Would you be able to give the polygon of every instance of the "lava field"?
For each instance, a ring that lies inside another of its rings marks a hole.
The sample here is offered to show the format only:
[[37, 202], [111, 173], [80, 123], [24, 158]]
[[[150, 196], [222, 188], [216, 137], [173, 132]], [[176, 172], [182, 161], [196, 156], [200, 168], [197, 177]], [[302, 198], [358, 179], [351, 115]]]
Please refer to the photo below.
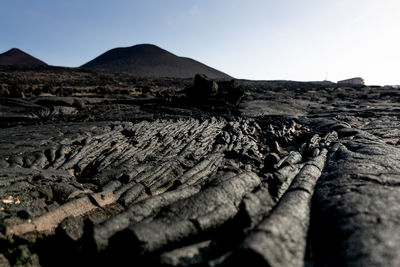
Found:
[[219, 80], [213, 81], [199, 74], [193, 79], [161, 79], [137, 78], [127, 74], [52, 67], [0, 67], [0, 266], [235, 266], [400, 266], [400, 91], [391, 87], [342, 85], [326, 82]]

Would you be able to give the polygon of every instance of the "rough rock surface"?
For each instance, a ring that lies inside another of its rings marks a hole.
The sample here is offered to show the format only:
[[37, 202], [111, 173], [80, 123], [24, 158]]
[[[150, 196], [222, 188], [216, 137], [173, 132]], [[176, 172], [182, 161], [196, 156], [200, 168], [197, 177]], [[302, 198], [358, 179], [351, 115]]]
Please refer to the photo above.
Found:
[[0, 75], [0, 193], [0, 266], [101, 266], [124, 265], [151, 266], [232, 266], [236, 264], [258, 266], [400, 266], [400, 240], [397, 234], [400, 230], [400, 123], [398, 119], [400, 93], [391, 87], [341, 87], [335, 84], [319, 83], [230, 81], [218, 82], [218, 90], [206, 91], [217, 87], [213, 80], [195, 85], [198, 95], [203, 87], [205, 97], [201, 100], [193, 98], [193, 80], [165, 79], [140, 79], [127, 75], [58, 68], [27, 68], [1, 67]]

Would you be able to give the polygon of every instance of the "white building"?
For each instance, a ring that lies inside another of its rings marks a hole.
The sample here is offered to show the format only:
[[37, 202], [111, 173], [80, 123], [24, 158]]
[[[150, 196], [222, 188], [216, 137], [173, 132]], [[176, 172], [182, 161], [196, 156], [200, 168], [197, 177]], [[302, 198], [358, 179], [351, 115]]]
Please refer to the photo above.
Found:
[[349, 79], [342, 80], [337, 82], [338, 84], [342, 84], [357, 85], [364, 85], [364, 81], [361, 77], [358, 77]]

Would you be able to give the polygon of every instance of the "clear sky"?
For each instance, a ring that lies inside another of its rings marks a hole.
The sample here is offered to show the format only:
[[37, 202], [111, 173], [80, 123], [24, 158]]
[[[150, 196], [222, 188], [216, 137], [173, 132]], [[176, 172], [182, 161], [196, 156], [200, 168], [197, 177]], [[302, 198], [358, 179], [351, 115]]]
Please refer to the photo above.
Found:
[[236, 78], [259, 79], [322, 80], [327, 79], [333, 81], [358, 76], [364, 77], [367, 84], [400, 84], [400, 0], [180, 0], [142, 0], [0, 0], [0, 53], [15, 46], [52, 65], [69, 66], [79, 66], [111, 48], [130, 46], [141, 43], [153, 43], [177, 55], [190, 57], [227, 73]]

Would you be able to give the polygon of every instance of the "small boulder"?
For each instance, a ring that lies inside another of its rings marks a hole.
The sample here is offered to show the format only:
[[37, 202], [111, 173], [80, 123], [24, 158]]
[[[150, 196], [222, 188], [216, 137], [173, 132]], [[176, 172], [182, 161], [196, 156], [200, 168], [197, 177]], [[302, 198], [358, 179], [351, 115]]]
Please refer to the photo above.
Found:
[[202, 99], [206, 99], [210, 97], [216, 96], [218, 93], [218, 84], [214, 81], [210, 80], [206, 75], [202, 74], [198, 74], [195, 76], [194, 83], [192, 93], [193, 97], [198, 97]]
[[14, 98], [25, 98], [24, 92], [23, 92], [22, 88], [19, 88], [21, 87], [15, 84], [11, 84], [13, 85], [9, 86], [8, 91], [9, 91], [9, 95], [7, 96]]
[[226, 81], [222, 81], [218, 82], [218, 91], [219, 97], [230, 103], [234, 105], [237, 105], [240, 101], [244, 94], [244, 89], [239, 85], [237, 81], [233, 79], [234, 80]]
[[66, 218], [58, 225], [56, 229], [56, 233], [72, 241], [76, 241], [82, 237], [84, 230], [83, 231], [84, 226], [84, 222], [82, 218], [80, 217], [76, 217], [70, 216]]

